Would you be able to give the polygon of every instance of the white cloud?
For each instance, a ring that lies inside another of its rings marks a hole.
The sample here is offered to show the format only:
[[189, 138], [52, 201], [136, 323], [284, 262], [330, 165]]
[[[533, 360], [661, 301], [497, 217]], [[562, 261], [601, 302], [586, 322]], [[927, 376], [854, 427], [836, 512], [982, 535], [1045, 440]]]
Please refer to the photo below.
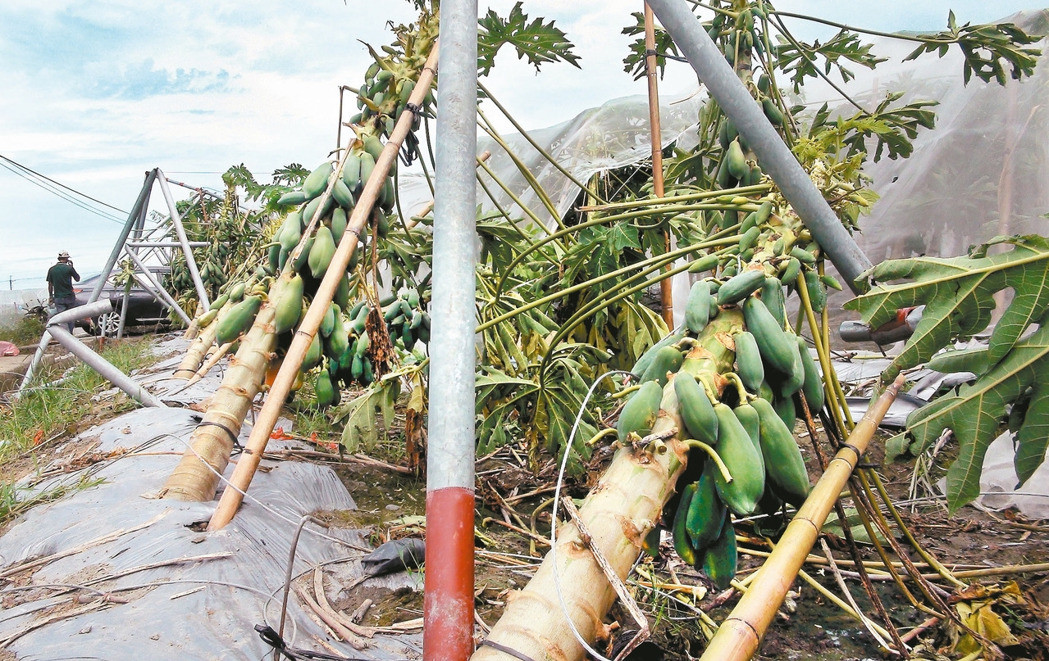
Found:
[[[255, 1], [148, 3], [126, 0], [85, 3], [72, 0], [3, 0], [0, 9], [0, 62], [0, 118], [0, 153], [117, 206], [130, 208], [141, 185], [144, 171], [157, 166], [194, 185], [219, 186], [218, 172], [242, 161], [260, 177], [293, 160], [312, 166], [334, 146], [339, 84], [355, 84], [370, 61], [358, 39], [377, 44], [389, 41], [386, 21], [407, 22], [414, 16], [409, 3], [348, 0]], [[501, 53], [488, 85], [526, 127], [555, 124], [613, 97], [644, 93], [644, 84], [621, 71], [627, 40], [620, 32], [641, 8], [641, 0], [526, 0], [524, 11], [554, 21], [575, 42], [582, 70], [564, 64], [548, 65], [540, 75], [510, 52]], [[82, 211], [0, 169], [0, 280], [12, 273], [33, 275], [59, 249], [79, 246], [91, 253], [76, 263], [84, 269], [100, 266], [119, 227]], [[947, 2], [781, 0], [779, 8], [813, 13], [887, 30], [902, 28], [941, 29], [946, 22]], [[981, 3], [971, 1], [955, 3], [959, 22], [991, 20], [1020, 8], [1015, 2]], [[687, 65], [673, 64], [661, 88], [665, 98], [691, 89], [695, 78]], [[482, 3], [505, 15], [514, 0]], [[489, 114], [504, 131], [508, 126], [493, 108]]]

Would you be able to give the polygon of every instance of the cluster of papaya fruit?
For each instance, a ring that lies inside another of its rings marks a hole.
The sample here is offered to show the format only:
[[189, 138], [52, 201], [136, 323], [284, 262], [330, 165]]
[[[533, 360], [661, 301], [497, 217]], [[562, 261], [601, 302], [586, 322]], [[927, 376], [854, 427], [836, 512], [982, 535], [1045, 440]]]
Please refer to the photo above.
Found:
[[[367, 134], [355, 144], [339, 176], [333, 164], [326, 161], [313, 170], [300, 187], [281, 197], [280, 204], [300, 206], [286, 215], [268, 247], [268, 259], [246, 282], [232, 283], [197, 322], [203, 328], [215, 321], [218, 344], [233, 342], [250, 329], [264, 301], [272, 299], [274, 310], [274, 330], [278, 338], [278, 355], [290, 345], [291, 338], [319, 284], [329, 268], [337, 246], [346, 231], [348, 218], [382, 148], [381, 140]], [[298, 388], [311, 370], [318, 405], [324, 407], [338, 402], [339, 383], [368, 385], [375, 379], [375, 365], [369, 353], [370, 341], [366, 325], [371, 308], [364, 299], [352, 301], [351, 296], [356, 289], [349, 279], [357, 264], [357, 256], [366, 249], [363, 241], [356, 247], [347, 272], [342, 274], [332, 302], [305, 357], [294, 390]], [[393, 343], [410, 352], [418, 341], [429, 341], [429, 318], [418, 291], [407, 290], [379, 301]], [[391, 210], [395, 195], [392, 179], [387, 178], [373, 214], [377, 235], [384, 236], [388, 228], [387, 211]], [[319, 220], [315, 233], [303, 242], [302, 235], [315, 215]], [[330, 186], [331, 194], [322, 205], [323, 194]]]
[[[340, 403], [340, 384], [347, 386], [354, 384], [366, 386], [375, 380], [375, 367], [369, 351], [371, 343], [367, 323], [371, 308], [366, 300], [360, 300], [345, 312], [333, 301], [321, 325], [319, 334], [315, 335], [301, 367], [300, 376], [315, 368], [319, 368], [313, 382], [317, 405], [322, 408]], [[411, 352], [418, 342], [428, 343], [430, 330], [430, 316], [423, 308], [418, 291], [414, 289], [407, 289], [398, 294], [387, 297], [380, 301], [386, 326], [393, 344], [406, 352]]]
[[765, 45], [761, 33], [757, 28], [757, 21], [765, 18], [766, 10], [759, 6], [748, 6], [732, 15], [716, 12], [709, 24], [706, 32], [714, 42], [721, 41], [723, 54], [730, 65], [735, 66], [744, 59], [748, 61], [753, 55], [762, 56], [765, 52]]
[[[398, 66], [398, 62], [391, 58], [379, 59], [366, 71], [364, 84], [358, 89], [357, 106], [360, 112], [350, 118], [350, 124], [362, 124], [376, 119], [380, 124], [380, 128], [388, 135], [392, 132], [395, 121], [406, 108], [415, 86], [415, 79], [410, 75], [409, 66]], [[422, 106], [424, 112], [431, 112], [435, 100], [431, 90], [427, 95]], [[413, 131], [419, 128], [421, 120], [421, 113], [417, 113], [413, 121]]]
[[[804, 340], [788, 327], [785, 311], [785, 288], [781, 279], [758, 264], [730, 277], [706, 278], [693, 284], [686, 306], [684, 324], [642, 355], [631, 371], [641, 384], [623, 407], [616, 427], [622, 443], [649, 434], [662, 409], [679, 414], [683, 425], [677, 436], [692, 447], [679, 495], [669, 501], [663, 515], [679, 557], [705, 573], [718, 587], [726, 587], [736, 573], [736, 548], [732, 516], [776, 515], [786, 502], [799, 507], [811, 488], [804, 461], [793, 434], [797, 412], [796, 401], [803, 396], [813, 414], [824, 406], [823, 381]], [[714, 341], [731, 353], [730, 366], [717, 373], [702, 343]], [[660, 530], [657, 526], [645, 544], [649, 551], [657, 547]], [[708, 329], [711, 320], [727, 312], [725, 325]]]

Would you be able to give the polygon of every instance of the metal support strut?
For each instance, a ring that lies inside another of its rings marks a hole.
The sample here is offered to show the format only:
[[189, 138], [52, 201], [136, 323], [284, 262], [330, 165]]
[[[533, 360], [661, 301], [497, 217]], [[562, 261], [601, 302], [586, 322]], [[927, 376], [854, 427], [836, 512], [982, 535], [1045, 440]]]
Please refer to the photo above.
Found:
[[856, 280], [860, 274], [870, 268], [871, 264], [764, 114], [760, 106], [749, 93], [684, 0], [648, 0], [649, 5], [720, 107], [732, 120], [757, 156], [762, 167], [772, 178], [854, 293], [858, 293], [864, 288]]
[[436, 132], [436, 184], [434, 215], [432, 326], [427, 463], [426, 548], [423, 649], [425, 661], [464, 661], [473, 653], [474, 515], [475, 309], [476, 230], [475, 221], [476, 188], [477, 18], [477, 0], [446, 0], [441, 6], [439, 57], [442, 71], [437, 92], [439, 108]]

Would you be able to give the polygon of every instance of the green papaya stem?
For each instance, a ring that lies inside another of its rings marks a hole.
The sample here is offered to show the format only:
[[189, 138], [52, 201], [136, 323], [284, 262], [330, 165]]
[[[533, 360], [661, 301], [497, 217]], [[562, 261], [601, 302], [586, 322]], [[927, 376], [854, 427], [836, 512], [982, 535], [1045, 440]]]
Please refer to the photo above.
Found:
[[783, 111], [787, 121], [784, 122], [782, 128], [785, 140], [788, 146], [793, 148], [796, 137], [793, 130], [795, 125], [793, 117], [790, 113], [790, 104], [784, 98], [776, 81], [775, 68], [768, 54], [772, 52], [772, 46], [769, 39], [770, 23], [767, 17], [767, 13], [764, 9], [765, 3], [759, 1], [759, 7], [763, 8], [762, 23], [762, 40], [765, 52], [763, 58], [769, 58], [768, 62], [763, 59], [762, 63], [765, 74], [769, 77], [771, 96], [779, 108]]
[[559, 213], [548, 195], [528, 168], [493, 127], [479, 106], [477, 112], [479, 117], [483, 120], [484, 124], [481, 128], [504, 149], [549, 213], [554, 219], [559, 227], [563, 229], [565, 226]]
[[720, 402], [720, 398], [713, 387], [711, 385], [706, 378], [697, 377], [696, 380], [702, 387], [705, 393], [712, 404]]
[[525, 204], [520, 199], [491, 169], [486, 163], [480, 162], [481, 167], [503, 190], [518, 207], [539, 227], [546, 231], [548, 235], [552, 233], [535, 213]]
[[[513, 220], [509, 214], [498, 202], [488, 186], [484, 181], [479, 172], [476, 172], [476, 178], [479, 184], [487, 195], [498, 211], [507, 221], [528, 247], [526, 250], [529, 250], [535, 246], [535, 238], [529, 235]], [[478, 161], [481, 166], [489, 175], [493, 177], [505, 191], [509, 192], [505, 185], [487, 168], [483, 161]], [[542, 251], [541, 256], [553, 265], [558, 266], [557, 261], [551, 256]], [[521, 203], [515, 199], [515, 202]]]
[[[407, 222], [403, 211], [399, 194], [395, 194], [395, 204], [400, 225], [407, 239], [414, 247], [418, 248], [422, 245], [412, 236], [411, 229]], [[399, 190], [399, 169], [394, 171], [394, 186], [395, 190]]]
[[588, 205], [577, 209], [582, 212], [604, 212], [667, 204], [714, 199], [730, 195], [740, 197], [748, 196], [758, 193], [766, 193], [772, 191], [772, 185], [765, 183], [729, 189], [719, 189], [686, 194], [661, 197], [653, 197], [635, 200], [597, 205]]
[[850, 104], [866, 115], [870, 114], [868, 110], [862, 106], [848, 94], [823, 71], [821, 67], [815, 65], [815, 57], [809, 54], [808, 49], [796, 39], [783, 22], [781, 16], [788, 15], [773, 9], [773, 19], [777, 25], [780, 33], [784, 38], [796, 48], [800, 56], [813, 65], [813, 69], [820, 78], [829, 85], [843, 98]]
[[597, 192], [579, 181], [550, 154], [540, 146], [495, 97], [483, 83], [478, 82], [478, 86], [514, 127], [525, 140], [534, 148], [553, 166], [583, 191], [604, 203], [607, 202]]
[[645, 209], [612, 215], [603, 216], [602, 220], [609, 222], [628, 220], [641, 217], [645, 217], [657, 214], [661, 215], [676, 214], [702, 210], [731, 210], [747, 212], [756, 211], [760, 205], [754, 202], [737, 204], [713, 202], [715, 203], [699, 204], [671, 205], [654, 210]]
[[619, 399], [640, 389], [641, 385], [639, 382], [634, 384], [626, 387], [612, 394], [611, 397], [613, 399]]
[[[616, 290], [616, 295], [610, 299], [606, 298], [607, 292], [591, 301], [579, 310], [559, 329], [549, 344], [555, 346], [566, 337], [584, 320], [596, 312], [668, 277], [687, 271], [690, 265], [686, 265], [662, 272], [663, 267], [673, 262], [675, 257], [667, 258], [668, 253], [654, 265], [635, 275], [623, 281], [623, 285], [643, 277], [655, 271], [661, 273], [656, 277], [643, 281], [639, 284], [624, 290]], [[545, 380], [546, 373], [549, 367], [553, 352], [548, 352], [543, 358], [540, 365], [539, 376], [541, 387]]]
[[835, 387], [835, 373], [830, 360], [829, 343], [822, 332], [822, 328], [817, 322], [806, 287], [803, 285], [796, 287], [800, 300], [799, 311], [803, 310], [812, 334], [814, 343], [820, 363], [824, 384], [824, 388], [827, 399], [827, 408], [830, 412], [841, 438], [845, 438], [853, 425], [846, 426], [842, 411], [847, 409], [845, 396], [839, 385]]
[[434, 150], [431, 140], [429, 118], [424, 117], [424, 131], [431, 163], [430, 167], [427, 164], [427, 159], [420, 157], [419, 162], [423, 172], [425, 180], [431, 192], [431, 197], [435, 197], [435, 188], [432, 175], [430, 169], [435, 166], [433, 159]]
[[713, 447], [701, 441], [694, 439], [686, 439], [679, 442], [689, 447], [697, 448], [703, 451], [714, 461], [726, 483], [731, 483], [733, 478], [727, 467]]
[[958, 43], [958, 39], [940, 39], [920, 36], [922, 34], [906, 33], [888, 33], [866, 28], [860, 28], [830, 20], [807, 15], [773, 9], [772, 12], [778, 16], [782, 16], [801, 19], [859, 33], [875, 36], [885, 37], [896, 40], [910, 41], [919, 43], [947, 45]]
[[[494, 325], [528, 310], [553, 302], [563, 297], [619, 277], [628, 272], [635, 270], [640, 266], [656, 263], [660, 266], [664, 266], [678, 258], [701, 249], [733, 245], [738, 243], [738, 237], [734, 236], [722, 239], [708, 240], [653, 257], [577, 284], [523, 305], [484, 322], [478, 326], [477, 331], [481, 332]], [[657, 267], [652, 267], [644, 270], [643, 275], [649, 273]], [[674, 272], [680, 272], [687, 269], [687, 265]]]
[[733, 383], [737, 391], [740, 403], [746, 403], [751, 397], [747, 391], [740, 377], [735, 372], [728, 372], [723, 375], [724, 378]]
[[613, 427], [609, 427], [598, 432], [584, 443], [588, 446], [596, 445], [599, 442], [606, 436], [613, 436], [617, 434], [617, 430]]
[[[500, 279], [496, 289], [497, 294], [501, 292], [506, 279], [523, 260], [532, 252], [547, 244], [579, 231], [595, 226], [614, 222], [618, 219], [609, 215], [604, 217], [594, 218], [553, 233], [539, 240], [514, 258], [504, 270], [504, 274]], [[711, 238], [717, 237], [725, 232], [720, 232], [711, 236]]]

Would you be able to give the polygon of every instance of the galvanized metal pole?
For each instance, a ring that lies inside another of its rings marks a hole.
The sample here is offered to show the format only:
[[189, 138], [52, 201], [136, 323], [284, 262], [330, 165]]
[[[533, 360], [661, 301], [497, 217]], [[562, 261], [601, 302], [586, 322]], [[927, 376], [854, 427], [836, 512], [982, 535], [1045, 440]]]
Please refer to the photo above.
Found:
[[441, 68], [437, 94], [439, 111], [436, 130], [436, 181], [434, 217], [432, 324], [430, 351], [428, 443], [427, 453], [426, 552], [423, 653], [425, 661], [464, 661], [473, 653], [474, 517], [475, 320], [476, 224], [475, 220], [476, 190], [475, 185], [477, 76], [477, 0], [447, 0], [441, 5], [439, 57]]
[[64, 326], [52, 326], [49, 331], [59, 343], [106, 379], [144, 406], [164, 408], [164, 404], [144, 388], [73, 336]]
[[[86, 304], [57, 314], [49, 320], [41, 347], [46, 347], [46, 339], [49, 335], [86, 364], [144, 406], [156, 407], [164, 407], [163, 403], [118, 369], [84, 344], [65, 328], [64, 324], [86, 317], [92, 317], [113, 311], [111, 301], [107, 299]], [[39, 353], [24, 378], [19, 390], [24, 389], [30, 380], [39, 361]]]
[[156, 179], [158, 170], [154, 169], [146, 173], [144, 184], [135, 203], [106, 263], [102, 270], [98, 281], [88, 300], [89, 304], [97, 301], [104, 286], [130, 234], [147, 207], [153, 183]]
[[187, 268], [196, 290], [200, 304], [207, 310], [210, 303], [203, 284], [187, 237], [181, 222], [181, 217], [177, 210], [167, 180], [158, 169], [158, 178], [162, 192], [169, 210], [169, 215], [178, 239], [186, 258]]
[[128, 255], [139, 269], [141, 269], [141, 273], [136, 273], [135, 277], [143, 287], [157, 298], [158, 300], [174, 309], [179, 316], [189, 325], [192, 321], [171, 296], [166, 291], [160, 284], [137, 255], [129, 251]]
[[[126, 323], [128, 310], [130, 306], [130, 294], [132, 284], [129, 282], [125, 284], [123, 293], [116, 336], [118, 339], [122, 339]], [[129, 256], [133, 256], [137, 253], [138, 249], [127, 245], [134, 242], [141, 241], [143, 237], [143, 232], [145, 221], [145, 208], [143, 208], [135, 225], [133, 241], [125, 242], [125, 251]], [[100, 335], [104, 335], [104, 330], [100, 328]]]
[[763, 113], [760, 106], [748, 92], [684, 0], [646, 0], [720, 107], [732, 120], [757, 156], [762, 167], [772, 178], [853, 291], [857, 293], [863, 288], [854, 282], [861, 273], [871, 267], [871, 262], [861, 250]]

